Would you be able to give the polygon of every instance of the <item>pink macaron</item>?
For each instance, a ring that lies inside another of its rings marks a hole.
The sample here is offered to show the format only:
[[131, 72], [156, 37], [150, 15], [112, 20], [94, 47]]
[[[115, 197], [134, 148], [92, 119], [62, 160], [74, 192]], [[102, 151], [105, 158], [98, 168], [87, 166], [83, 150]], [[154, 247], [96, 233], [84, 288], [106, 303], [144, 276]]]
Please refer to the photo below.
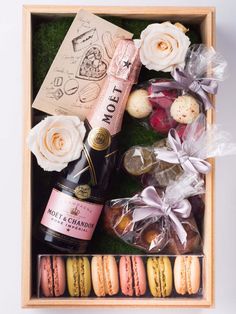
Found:
[[141, 296], [145, 294], [146, 290], [147, 283], [146, 282], [146, 276], [144, 264], [142, 258], [139, 256], [122, 256], [120, 259], [119, 266], [120, 284], [122, 293], [126, 296]]
[[40, 270], [39, 268], [40, 274], [40, 283], [42, 294], [46, 297], [60, 296], [64, 294], [66, 285], [65, 266], [63, 258], [59, 256], [43, 256], [40, 260]]

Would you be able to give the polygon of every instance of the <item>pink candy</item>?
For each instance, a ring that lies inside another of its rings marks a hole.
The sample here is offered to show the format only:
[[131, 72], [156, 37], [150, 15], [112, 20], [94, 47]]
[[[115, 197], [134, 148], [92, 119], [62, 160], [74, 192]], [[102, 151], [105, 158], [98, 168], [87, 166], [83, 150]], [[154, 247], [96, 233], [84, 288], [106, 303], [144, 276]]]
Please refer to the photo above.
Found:
[[156, 84], [158, 84], [158, 82], [166, 82], [169, 80], [162, 79], [158, 79], [160, 80], [155, 80], [155, 82], [152, 82], [148, 88], [149, 100], [155, 109], [158, 105], [159, 106], [165, 109], [169, 109], [174, 100], [178, 97], [178, 91], [174, 89], [172, 90], [166, 90], [159, 92], [156, 91]]
[[150, 124], [153, 129], [158, 132], [163, 133], [163, 134], [168, 133], [169, 129], [176, 126], [177, 124], [177, 122], [171, 118], [169, 111], [164, 109], [160, 107], [158, 107], [153, 113], [150, 118]]

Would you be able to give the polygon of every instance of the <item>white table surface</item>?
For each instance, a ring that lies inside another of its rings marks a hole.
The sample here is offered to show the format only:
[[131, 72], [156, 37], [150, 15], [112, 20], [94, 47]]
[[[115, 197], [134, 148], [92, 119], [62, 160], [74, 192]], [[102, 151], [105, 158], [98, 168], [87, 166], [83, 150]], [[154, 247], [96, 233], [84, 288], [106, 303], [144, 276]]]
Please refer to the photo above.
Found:
[[[232, 0], [204, 0], [189, 0], [171, 1], [151, 0], [83, 1], [51, 1], [42, 0], [34, 1], [6, 0], [1, 2], [0, 19], [0, 36], [1, 40], [0, 51], [0, 89], [1, 93], [0, 108], [1, 112], [0, 117], [1, 168], [0, 187], [1, 194], [0, 225], [0, 241], [1, 245], [0, 264], [0, 312], [13, 314], [22, 313], [65, 313], [69, 310], [21, 309], [21, 191], [22, 187], [21, 180], [22, 166], [21, 147], [22, 109], [21, 111], [22, 89], [21, 53], [22, 19], [21, 13], [22, 4], [47, 4], [136, 5], [201, 6], [215, 6], [217, 10], [217, 48], [227, 59], [230, 66], [230, 78], [221, 84], [217, 99], [217, 120], [224, 128], [232, 133], [236, 142], [236, 13], [236, 2]], [[168, 309], [112, 309], [114, 313], [152, 313], [156, 312], [171, 313], [204, 313], [208, 311], [215, 314], [230, 313], [236, 313], [236, 232], [236, 184], [235, 180], [236, 174], [236, 156], [217, 159], [216, 176], [216, 206], [215, 210], [216, 216], [215, 224], [216, 228], [216, 252], [215, 256], [216, 268], [216, 301], [215, 308], [211, 310], [201, 309], [172, 310]], [[110, 312], [111, 309], [78, 309], [70, 312], [97, 313]]]

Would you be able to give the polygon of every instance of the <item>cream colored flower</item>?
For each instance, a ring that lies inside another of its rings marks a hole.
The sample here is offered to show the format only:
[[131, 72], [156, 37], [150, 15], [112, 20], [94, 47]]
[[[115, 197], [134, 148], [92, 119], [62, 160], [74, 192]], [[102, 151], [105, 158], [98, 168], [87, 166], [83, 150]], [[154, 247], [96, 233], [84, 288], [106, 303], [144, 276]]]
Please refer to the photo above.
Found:
[[34, 127], [30, 131], [28, 138], [28, 144], [30, 149], [37, 159], [38, 164], [46, 171], [60, 171], [67, 166], [69, 162], [77, 159], [80, 157], [83, 146], [83, 141], [86, 131], [83, 123], [77, 116], [48, 116]]
[[190, 44], [190, 40], [185, 34], [186, 29], [179, 26], [181, 24], [174, 25], [169, 22], [160, 23], [150, 24], [147, 28], [143, 30], [141, 34], [140, 39], [134, 40], [136, 47], [140, 48], [140, 57], [142, 64], [146, 66], [149, 70], [153, 70], [167, 72], [172, 71], [175, 66], [184, 66], [186, 53], [188, 48]]

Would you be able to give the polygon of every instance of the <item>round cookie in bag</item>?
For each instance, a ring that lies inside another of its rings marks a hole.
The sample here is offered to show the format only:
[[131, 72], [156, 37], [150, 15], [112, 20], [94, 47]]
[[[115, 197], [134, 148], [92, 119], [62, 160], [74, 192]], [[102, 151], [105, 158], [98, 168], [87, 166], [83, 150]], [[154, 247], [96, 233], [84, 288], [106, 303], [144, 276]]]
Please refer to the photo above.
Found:
[[135, 176], [139, 176], [150, 171], [152, 169], [154, 161], [154, 157], [152, 152], [150, 149], [143, 147], [139, 146], [135, 146], [126, 151], [126, 152], [124, 156], [123, 163], [125, 170], [130, 174]]
[[[158, 160], [158, 155], [154, 158], [156, 158], [155, 164], [151, 172], [147, 173], [142, 179], [144, 185], [151, 185], [163, 187], [168, 186], [168, 184], [172, 181], [174, 181], [180, 177], [183, 173], [184, 172], [181, 166], [177, 164], [172, 164], [164, 161]], [[168, 142], [167, 138], [161, 140], [154, 143], [153, 147], [155, 151], [155, 148], [160, 148], [167, 147], [168, 149]]]

